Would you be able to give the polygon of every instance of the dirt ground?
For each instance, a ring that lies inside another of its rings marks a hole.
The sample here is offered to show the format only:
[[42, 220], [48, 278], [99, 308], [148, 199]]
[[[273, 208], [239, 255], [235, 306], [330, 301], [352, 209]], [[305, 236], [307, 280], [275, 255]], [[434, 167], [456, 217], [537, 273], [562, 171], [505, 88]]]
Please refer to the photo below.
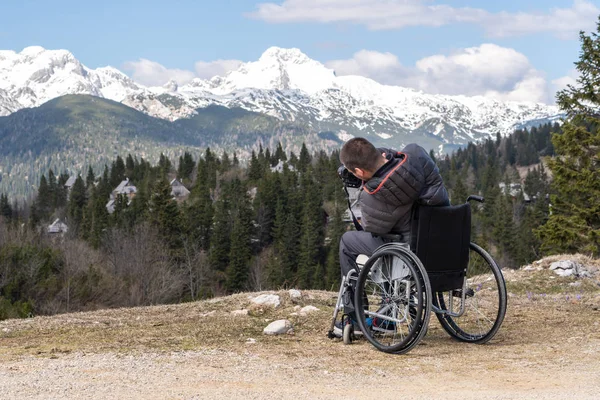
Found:
[[[249, 298], [258, 295], [248, 293], [222, 298], [178, 305], [109, 310], [0, 322], [0, 392], [3, 399], [127, 398], [164, 399], [244, 398], [251, 399], [329, 399], [339, 397], [351, 399], [407, 398], [412, 399], [597, 399], [600, 392], [600, 288], [595, 280], [587, 279], [578, 283], [571, 278], [560, 278], [547, 271], [506, 271], [509, 307], [503, 326], [495, 338], [486, 345], [465, 344], [451, 340], [433, 316], [427, 336], [422, 343], [405, 356], [380, 353], [364, 339], [348, 346], [326, 337], [336, 293], [307, 290], [300, 301], [292, 301], [287, 291], [279, 291], [283, 303], [276, 309], [251, 306]], [[286, 317], [294, 324], [294, 334], [281, 336], [265, 336], [262, 331], [269, 321]], [[320, 310], [304, 316], [292, 314], [296, 305], [314, 305]], [[231, 310], [249, 309], [248, 316], [232, 316]]]

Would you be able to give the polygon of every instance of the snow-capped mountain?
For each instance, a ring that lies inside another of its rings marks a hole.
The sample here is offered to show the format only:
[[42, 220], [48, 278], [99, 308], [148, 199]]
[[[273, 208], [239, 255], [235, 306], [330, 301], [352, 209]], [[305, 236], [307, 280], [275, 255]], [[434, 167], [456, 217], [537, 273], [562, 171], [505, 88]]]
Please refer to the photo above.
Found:
[[121, 101], [130, 94], [144, 92], [145, 88], [135, 83], [126, 75], [112, 67], [99, 68], [95, 70], [89, 69], [82, 64], [69, 52], [65, 50], [47, 50], [38, 46], [26, 47], [20, 54], [13, 51], [0, 51], [0, 115], [6, 115], [19, 109], [38, 106], [52, 99], [67, 94], [88, 94], [117, 101]]
[[522, 102], [502, 102], [479, 96], [475, 97], [434, 95], [402, 87], [382, 85], [370, 79], [358, 76], [336, 76], [335, 72], [296, 49], [268, 48], [258, 61], [245, 63], [226, 75], [206, 80], [196, 79], [181, 87], [172, 81], [161, 87], [143, 87], [112, 67], [90, 69], [81, 64], [72, 54], [65, 50], [45, 50], [40, 47], [29, 47], [20, 52], [0, 51], [0, 115], [7, 115], [21, 108], [36, 106], [63, 94], [90, 94], [121, 102], [143, 112], [163, 119], [174, 120], [193, 116], [197, 109], [214, 104], [268, 114], [280, 119], [309, 125], [315, 132], [326, 131], [333, 132], [342, 140], [358, 135], [371, 137], [377, 143], [393, 142], [396, 146], [415, 139], [426, 147], [449, 150], [458, 145], [501, 134], [509, 134], [517, 127], [526, 125], [532, 121], [547, 121], [558, 117], [558, 109], [553, 106]]

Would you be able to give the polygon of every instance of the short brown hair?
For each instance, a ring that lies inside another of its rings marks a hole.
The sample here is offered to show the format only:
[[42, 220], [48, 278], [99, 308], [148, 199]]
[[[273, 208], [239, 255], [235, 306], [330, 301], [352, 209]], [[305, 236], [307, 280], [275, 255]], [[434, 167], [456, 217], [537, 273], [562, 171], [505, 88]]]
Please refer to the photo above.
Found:
[[340, 160], [345, 167], [353, 172], [357, 168], [374, 172], [378, 169], [378, 163], [381, 157], [381, 153], [376, 149], [374, 145], [364, 138], [358, 137], [351, 139], [344, 144], [340, 153]]

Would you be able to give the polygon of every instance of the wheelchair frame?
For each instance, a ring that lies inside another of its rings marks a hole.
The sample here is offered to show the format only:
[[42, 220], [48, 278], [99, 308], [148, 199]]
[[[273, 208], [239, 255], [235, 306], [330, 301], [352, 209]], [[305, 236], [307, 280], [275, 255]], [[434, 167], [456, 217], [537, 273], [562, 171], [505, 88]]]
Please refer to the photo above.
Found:
[[[364, 264], [358, 264], [358, 270], [352, 270], [342, 279], [328, 336], [331, 338], [340, 336], [334, 334], [334, 328], [339, 312], [343, 310], [343, 297], [351, 282], [355, 281], [354, 306], [358, 318], [357, 323], [364, 336], [378, 349], [385, 352], [400, 354], [406, 353], [419, 343], [426, 333], [431, 312], [435, 313], [444, 330], [456, 340], [474, 343], [486, 343], [494, 337], [502, 324], [506, 310], [507, 300], [505, 282], [500, 269], [494, 260], [485, 250], [473, 243], [469, 242], [469, 259], [460, 288], [434, 293], [429, 282], [428, 273], [420, 260], [407, 243], [391, 242], [378, 247]], [[415, 297], [411, 292], [413, 286], [407, 280], [393, 283], [403, 284], [405, 292], [403, 296], [395, 292], [390, 298], [402, 299], [404, 310], [396, 306], [394, 315], [387, 315], [379, 310], [375, 312], [365, 309], [362, 298], [366, 298], [365, 283], [373, 284], [372, 269], [376, 267], [377, 261], [383, 261], [385, 257], [395, 257], [405, 263], [405, 267], [410, 267], [411, 275], [416, 281], [423, 281], [421, 290], [425, 296]], [[461, 319], [470, 308], [477, 308], [477, 304], [471, 305], [469, 300], [478, 298], [478, 290], [469, 287], [469, 277], [472, 254], [481, 258], [479, 267], [483, 266], [487, 275], [491, 272], [498, 294], [496, 315], [488, 319], [491, 329], [483, 332], [469, 333], [467, 328], [461, 326]], [[407, 334], [402, 336], [399, 343], [387, 344], [380, 340], [378, 330], [369, 323], [370, 319], [376, 318], [389, 324], [394, 324], [395, 329], [414, 316], [409, 314], [412, 306], [415, 316], [414, 320], [408, 324]], [[350, 344], [354, 339], [354, 325], [347, 316], [342, 335], [345, 344]], [[483, 196], [469, 196], [467, 203], [472, 200], [483, 202]], [[455, 298], [459, 298], [459, 303], [455, 304]], [[398, 319], [399, 312], [403, 315]]]

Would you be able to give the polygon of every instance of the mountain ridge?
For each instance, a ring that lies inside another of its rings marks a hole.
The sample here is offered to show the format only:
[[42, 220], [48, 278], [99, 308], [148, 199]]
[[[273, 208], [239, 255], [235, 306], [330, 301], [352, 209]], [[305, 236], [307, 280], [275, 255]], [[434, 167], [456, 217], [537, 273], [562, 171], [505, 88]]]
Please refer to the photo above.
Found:
[[87, 68], [67, 50], [48, 50], [33, 45], [18, 53], [11, 51], [0, 51], [0, 115], [6, 115], [25, 107], [36, 106], [63, 94], [88, 94], [117, 101], [150, 115], [171, 121], [193, 117], [199, 110], [213, 104], [231, 108], [238, 107], [274, 117], [282, 121], [303, 123], [316, 132], [324, 130], [335, 132], [340, 139], [355, 136], [367, 136], [380, 145], [399, 145], [425, 138], [426, 147], [442, 152], [449, 152], [472, 141], [478, 141], [501, 134], [506, 135], [532, 121], [548, 122], [559, 119], [560, 115], [557, 108], [539, 103], [505, 102], [482, 97], [435, 95], [404, 87], [383, 85], [371, 79], [359, 76], [336, 76], [335, 71], [312, 59], [298, 49], [268, 48], [258, 60], [245, 63], [224, 75], [205, 80], [197, 78], [184, 85], [169, 82], [160, 87], [147, 87], [139, 84], [114, 67]]

